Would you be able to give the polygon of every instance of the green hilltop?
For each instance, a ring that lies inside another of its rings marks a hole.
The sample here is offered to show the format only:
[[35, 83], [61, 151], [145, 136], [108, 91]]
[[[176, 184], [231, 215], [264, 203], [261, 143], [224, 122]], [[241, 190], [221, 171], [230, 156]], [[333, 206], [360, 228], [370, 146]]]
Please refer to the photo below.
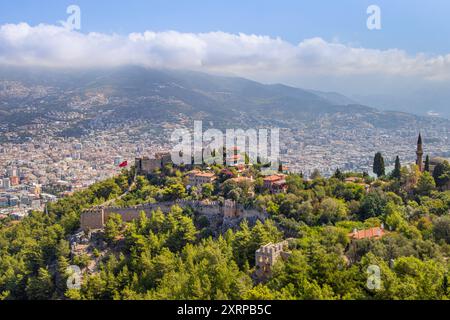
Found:
[[[440, 187], [450, 176], [450, 166], [445, 162], [440, 168], [441, 173], [437, 178], [427, 172], [422, 173], [414, 166], [401, 168], [395, 177], [385, 176], [374, 179], [365, 174], [337, 172], [332, 178], [323, 178], [317, 171], [310, 180], [298, 174], [279, 173], [279, 184], [272, 184], [260, 166], [226, 167], [221, 166], [175, 167], [170, 164], [146, 176], [135, 176], [134, 168], [47, 206], [47, 213], [34, 212], [20, 222], [5, 219], [0, 222], [0, 297], [6, 299], [215, 299], [450, 299], [449, 283], [450, 227], [450, 192]], [[93, 231], [81, 241], [73, 241], [80, 227], [80, 216], [84, 210], [107, 203], [122, 208], [145, 204], [179, 200], [212, 201], [222, 204], [228, 199], [240, 206], [264, 212], [268, 219], [249, 221], [241, 218], [235, 226], [218, 231], [192, 209], [175, 205], [167, 212], [157, 210], [132, 221], [124, 222], [119, 214], [110, 216], [102, 230]], [[270, 268], [266, 277], [257, 277], [259, 263], [254, 254], [265, 245], [280, 243], [289, 238], [289, 246]], [[72, 275], [67, 272], [68, 265], [76, 265], [82, 270], [81, 289], [67, 289], [67, 281]], [[200, 172], [212, 173], [211, 182], [195, 186], [191, 177]], [[379, 270], [380, 280], [372, 283], [369, 272], [374, 266]]]

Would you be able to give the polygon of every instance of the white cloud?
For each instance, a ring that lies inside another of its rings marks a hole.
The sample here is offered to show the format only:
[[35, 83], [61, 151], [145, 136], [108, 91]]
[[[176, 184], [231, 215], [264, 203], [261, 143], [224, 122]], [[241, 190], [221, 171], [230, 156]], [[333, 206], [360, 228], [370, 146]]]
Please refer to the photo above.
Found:
[[320, 38], [306, 39], [296, 46], [281, 39], [264, 36], [218, 32], [202, 33], [181, 33], [177, 31], [133, 33], [127, 36], [112, 34], [92, 33], [86, 34], [67, 30], [62, 27], [44, 24], [33, 26], [22, 24], [7, 24], [0, 27], [0, 64], [33, 66], [80, 67], [117, 66], [131, 64], [153, 67], [180, 68], [236, 74], [262, 80], [271, 77], [278, 79], [292, 79], [296, 75], [317, 77], [324, 76], [330, 77], [371, 76], [383, 77], [388, 76], [414, 77], [423, 80], [441, 81], [450, 79], [450, 55], [427, 56], [423, 54], [412, 56], [399, 49], [381, 50], [359, 48], [336, 42], [328, 42]]

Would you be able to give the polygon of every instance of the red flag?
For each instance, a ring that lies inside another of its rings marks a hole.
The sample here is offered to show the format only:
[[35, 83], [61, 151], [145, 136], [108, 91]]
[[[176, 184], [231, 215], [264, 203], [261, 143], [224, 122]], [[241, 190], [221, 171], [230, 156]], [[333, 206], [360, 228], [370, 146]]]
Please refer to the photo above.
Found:
[[126, 161], [122, 162], [119, 166], [121, 168], [127, 167], [128, 166], [128, 162]]

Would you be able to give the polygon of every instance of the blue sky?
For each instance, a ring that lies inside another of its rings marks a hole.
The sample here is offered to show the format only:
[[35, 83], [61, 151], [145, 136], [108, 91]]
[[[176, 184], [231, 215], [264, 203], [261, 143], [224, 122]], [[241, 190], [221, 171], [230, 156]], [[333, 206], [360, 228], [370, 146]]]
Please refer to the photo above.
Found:
[[[175, 30], [181, 32], [191, 32], [195, 33], [215, 31], [264, 35], [281, 38], [294, 44], [298, 43], [307, 38], [320, 37], [328, 41], [336, 40], [356, 46], [381, 49], [396, 48], [403, 49], [412, 54], [420, 52], [435, 54], [442, 54], [450, 52], [450, 1], [446, 0], [341, 0], [337, 1], [327, 0], [304, 1], [300, 0], [277, 1], [273, 0], [193, 0], [189, 1], [183, 0], [69, 0], [1, 0], [0, 5], [0, 24], [26, 22], [31, 25], [42, 23], [55, 24], [66, 17], [65, 8], [72, 3], [80, 6], [82, 11], [82, 32], [97, 32], [127, 34], [131, 32]], [[369, 31], [366, 27], [366, 9], [371, 4], [379, 5], [382, 10], [382, 31]]]

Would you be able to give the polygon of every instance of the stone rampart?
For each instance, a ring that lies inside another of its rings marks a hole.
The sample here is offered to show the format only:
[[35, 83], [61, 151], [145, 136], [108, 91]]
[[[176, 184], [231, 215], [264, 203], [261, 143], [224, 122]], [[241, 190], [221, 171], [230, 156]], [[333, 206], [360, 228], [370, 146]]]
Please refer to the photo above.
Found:
[[265, 220], [266, 214], [253, 209], [246, 209], [232, 201], [227, 200], [224, 206], [218, 202], [180, 200], [178, 201], [164, 202], [147, 204], [124, 208], [118, 207], [97, 207], [86, 211], [81, 214], [81, 229], [86, 230], [102, 229], [109, 217], [113, 214], [117, 214], [121, 215], [124, 222], [130, 222], [139, 218], [142, 211], [148, 216], [154, 211], [159, 209], [166, 214], [175, 204], [183, 208], [192, 208], [196, 214], [205, 216], [210, 220], [217, 220], [217, 217], [221, 217], [221, 221], [226, 220], [229, 222], [232, 220], [253, 219]]

